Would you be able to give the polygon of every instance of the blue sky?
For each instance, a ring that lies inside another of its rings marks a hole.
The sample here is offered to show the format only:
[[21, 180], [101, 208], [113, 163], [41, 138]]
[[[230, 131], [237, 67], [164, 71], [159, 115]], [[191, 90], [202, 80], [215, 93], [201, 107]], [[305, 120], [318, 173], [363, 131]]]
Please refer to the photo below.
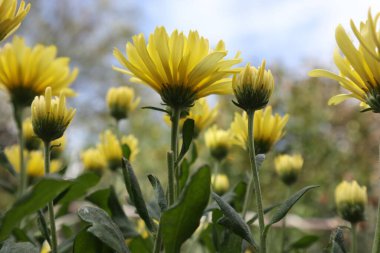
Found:
[[323, 65], [332, 65], [332, 53], [335, 47], [334, 33], [336, 26], [340, 23], [349, 30], [349, 21], [351, 17], [357, 24], [366, 18], [369, 7], [371, 7], [374, 13], [380, 11], [380, 1], [366, 0], [320, 0], [316, 1], [282, 0], [253, 1], [245, 0], [240, 1], [226, 0], [163, 0], [159, 1], [151, 0], [145, 0], [138, 3], [143, 15], [137, 24], [143, 33], [148, 34], [158, 25], [164, 25], [170, 31], [177, 29], [185, 31], [196, 29], [214, 45], [220, 38], [226, 42], [227, 48], [232, 54], [239, 50], [246, 61], [251, 61], [256, 65], [260, 63], [262, 58], [266, 58], [268, 63], [274, 62], [281, 63], [290, 68], [300, 68], [312, 60], [313, 64], [317, 62]]

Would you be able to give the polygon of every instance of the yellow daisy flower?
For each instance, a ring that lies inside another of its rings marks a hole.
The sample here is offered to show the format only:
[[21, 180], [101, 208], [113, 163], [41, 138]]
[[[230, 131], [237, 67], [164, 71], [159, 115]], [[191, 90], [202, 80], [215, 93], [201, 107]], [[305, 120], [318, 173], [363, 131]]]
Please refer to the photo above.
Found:
[[195, 100], [213, 94], [232, 94], [231, 81], [229, 77], [232, 73], [237, 73], [231, 67], [240, 62], [238, 54], [234, 59], [229, 60], [223, 59], [227, 54], [223, 40], [219, 42], [214, 50], [210, 50], [208, 39], [199, 36], [198, 32], [191, 30], [187, 36], [175, 30], [170, 36], [164, 27], [159, 27], [150, 35], [147, 43], [143, 33], [132, 37], [133, 43], [129, 42], [126, 45], [126, 55], [125, 57], [119, 49], [114, 49], [114, 55], [118, 60], [126, 69], [114, 67], [114, 69], [132, 76], [131, 81], [143, 83], [149, 86], [157, 92], [161, 97], [164, 104], [177, 109], [185, 109], [192, 106]]
[[135, 97], [135, 94], [133, 89], [128, 87], [119, 87], [117, 88], [110, 88], [108, 91], [106, 98], [107, 104], [110, 110], [111, 116], [115, 118], [117, 120], [128, 118], [129, 113], [133, 111], [138, 105], [140, 101], [140, 97]]
[[293, 155], [280, 155], [276, 157], [274, 162], [275, 166], [275, 169], [277, 173], [281, 178], [282, 181], [287, 185], [291, 185], [296, 182], [298, 176], [301, 171], [303, 164], [303, 159], [301, 155], [300, 154], [297, 154]]
[[127, 136], [123, 136], [121, 139], [121, 144], [125, 144], [128, 145], [129, 148], [131, 153], [129, 159], [131, 162], [134, 161], [138, 153], [139, 153], [138, 142], [137, 138], [131, 134]]
[[12, 43], [7, 43], [4, 47], [0, 49], [0, 88], [4, 89], [10, 94], [13, 104], [23, 107], [30, 105], [35, 96], [43, 95], [47, 87], [51, 87], [52, 95], [59, 95], [61, 91], [66, 95], [70, 96], [76, 94], [68, 86], [76, 79], [78, 72], [76, 68], [71, 71], [69, 65], [70, 58], [57, 57], [57, 48], [54, 46], [47, 47], [42, 45], [37, 45], [31, 48], [26, 45], [24, 39], [15, 36]]
[[232, 144], [232, 135], [230, 131], [229, 130], [225, 130], [219, 129], [215, 124], [214, 126], [208, 129], [205, 133], [205, 143], [208, 148], [209, 149], [212, 156], [216, 159], [220, 161], [224, 159], [228, 154], [230, 148]]
[[[278, 114], [272, 115], [272, 106], [267, 106], [266, 108], [261, 110], [255, 111], [254, 118], [254, 139], [255, 149], [257, 154], [264, 154], [268, 152], [271, 148], [284, 134], [284, 128], [288, 120], [288, 113], [282, 117]], [[242, 114], [236, 113], [234, 120], [231, 124], [231, 132], [233, 133], [234, 137], [233, 143], [240, 146], [244, 149], [247, 149], [248, 131], [248, 119], [247, 115], [244, 111]]]
[[84, 168], [84, 170], [95, 171], [103, 171], [107, 166], [107, 162], [105, 157], [102, 151], [97, 148], [89, 148], [81, 153], [81, 158]]
[[30, 4], [26, 4], [23, 0], [21, 2], [18, 9], [17, 8], [17, 4], [18, 0], [0, 0], [0, 41], [4, 40], [6, 38], [10, 35], [15, 31], [17, 30], [21, 23], [28, 13], [30, 9]]

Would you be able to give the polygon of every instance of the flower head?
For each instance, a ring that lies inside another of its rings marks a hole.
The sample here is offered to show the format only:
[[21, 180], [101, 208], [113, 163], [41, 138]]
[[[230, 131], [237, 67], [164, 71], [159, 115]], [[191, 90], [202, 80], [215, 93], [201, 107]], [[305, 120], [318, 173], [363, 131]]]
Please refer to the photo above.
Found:
[[39, 149], [41, 144], [41, 140], [37, 137], [33, 130], [32, 122], [30, 116], [23, 121], [22, 128], [23, 133], [25, 142], [25, 148], [30, 151], [33, 150], [37, 150]]
[[24, 1], [23, 2], [22, 0], [17, 10], [17, 0], [0, 0], [0, 41], [4, 40], [6, 38], [14, 32], [19, 27], [21, 23], [28, 13], [30, 9], [30, 4], [26, 5]]
[[[288, 113], [282, 117], [278, 114], [272, 115], [272, 106], [267, 106], [266, 108], [261, 110], [255, 111], [254, 118], [254, 139], [255, 149], [258, 154], [264, 154], [268, 152], [271, 148], [284, 134], [284, 128], [288, 120]], [[242, 114], [236, 113], [234, 120], [231, 124], [231, 131], [234, 137], [233, 143], [240, 146], [244, 149], [247, 149], [248, 133], [248, 120], [247, 115], [244, 111]]]
[[349, 182], [343, 181], [336, 187], [335, 192], [335, 200], [338, 211], [342, 218], [350, 222], [355, 223], [364, 220], [364, 213], [365, 207], [368, 201], [366, 186], [360, 187], [356, 181]]
[[120, 87], [116, 88], [110, 88], [107, 94], [106, 99], [111, 115], [117, 120], [128, 118], [129, 113], [135, 109], [139, 103], [141, 98], [137, 97], [136, 99], [135, 94], [133, 89], [128, 87]]
[[238, 106], [245, 110], [256, 110], [260, 109], [264, 107], [268, 104], [270, 96], [272, 95], [274, 87], [274, 80], [270, 70], [266, 71], [265, 68], [265, 62], [264, 60], [259, 68], [251, 67], [248, 63], [246, 66], [239, 74], [234, 75], [232, 82], [233, 90], [236, 97]]
[[230, 131], [226, 130], [219, 129], [215, 124], [214, 126], [208, 129], [205, 133], [205, 143], [208, 148], [209, 149], [212, 156], [216, 159], [220, 161], [227, 157], [230, 148], [232, 144], [232, 135]]
[[135, 160], [136, 157], [139, 152], [138, 143], [138, 139], [134, 136], [130, 134], [131, 135], [125, 136], [124, 135], [121, 139], [121, 144], [124, 145], [124, 144], [127, 145], [130, 151], [130, 154], [129, 159], [131, 162]]
[[107, 167], [107, 162], [105, 157], [102, 151], [97, 148], [89, 148], [81, 153], [81, 158], [84, 168], [84, 170], [91, 171], [101, 172], [102, 171]]
[[301, 155], [299, 154], [295, 154], [297, 155], [280, 155], [275, 158], [275, 168], [277, 173], [281, 178], [282, 181], [287, 185], [291, 185], [296, 182], [296, 181], [301, 170], [303, 165], [303, 159]]
[[[6, 147], [4, 150], [4, 152], [9, 162], [12, 166], [15, 171], [18, 172], [20, 171], [20, 166], [21, 168], [20, 161], [20, 146], [18, 145], [11, 145], [13, 146]], [[27, 150], [24, 150], [24, 160], [26, 156], [27, 158], [28, 152]]]
[[45, 92], [45, 96], [40, 96], [35, 98], [31, 106], [32, 112], [32, 121], [33, 129], [37, 136], [46, 142], [49, 142], [62, 137], [66, 129], [71, 122], [75, 114], [75, 109], [71, 108], [67, 109], [66, 106], [66, 101], [64, 96], [61, 92], [60, 98], [56, 97], [52, 98], [52, 91], [50, 87], [48, 87]]
[[235, 72], [231, 67], [241, 61], [237, 56], [233, 59], [229, 60], [223, 59], [227, 54], [225, 47], [224, 42], [220, 41], [214, 49], [210, 50], [208, 39], [199, 36], [198, 32], [191, 30], [187, 36], [175, 30], [170, 36], [166, 31], [164, 27], [159, 27], [150, 35], [147, 43], [143, 33], [133, 37], [133, 43], [128, 42], [126, 45], [126, 58], [119, 49], [114, 49], [114, 55], [118, 60], [127, 70], [119, 68], [114, 69], [132, 76], [131, 81], [143, 83], [154, 89], [161, 97], [164, 104], [174, 108], [187, 108], [192, 106], [195, 100], [213, 94], [228, 94], [232, 92], [230, 75]]
[[48, 47], [41, 45], [37, 45], [32, 48], [28, 47], [22, 38], [15, 36], [12, 42], [5, 45], [0, 51], [0, 88], [7, 90], [11, 97], [13, 103], [19, 106], [29, 106], [36, 95], [43, 95], [47, 87], [51, 87], [52, 95], [59, 95], [61, 91], [67, 96], [75, 94], [68, 86], [76, 79], [78, 72], [77, 68], [71, 71], [69, 67], [69, 58], [56, 57], [57, 49], [54, 45]]
[[229, 187], [229, 180], [226, 174], [218, 174], [216, 175], [212, 175], [212, 179], [211, 180], [213, 188], [213, 189], [217, 194], [221, 195], [228, 191]]
[[371, 110], [375, 112], [380, 112], [380, 43], [379, 41], [380, 31], [376, 31], [375, 25], [379, 18], [379, 14], [373, 19], [369, 11], [367, 21], [360, 24], [359, 31], [351, 20], [351, 28], [359, 41], [359, 45], [355, 46], [346, 32], [341, 25], [337, 26], [335, 35], [339, 50], [336, 50], [334, 54], [334, 61], [340, 73], [336, 74], [326, 70], [318, 69], [312, 71], [308, 74], [313, 77], [326, 77], [339, 82], [342, 87], [350, 92], [349, 94], [340, 94], [332, 97], [328, 103], [331, 105], [336, 105], [349, 98], [355, 98], [360, 101], [365, 110]]
[[107, 162], [108, 166], [111, 170], [115, 170], [119, 168], [121, 166], [122, 154], [122, 150], [119, 142], [117, 138], [110, 130], [107, 130], [101, 134], [100, 137], [100, 143], [98, 144], [98, 148], [104, 155]]

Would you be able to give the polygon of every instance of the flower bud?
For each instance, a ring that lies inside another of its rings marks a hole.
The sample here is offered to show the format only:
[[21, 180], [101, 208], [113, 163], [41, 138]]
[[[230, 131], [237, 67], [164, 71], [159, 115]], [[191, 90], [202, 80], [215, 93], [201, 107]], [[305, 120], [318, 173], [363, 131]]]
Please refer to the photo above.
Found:
[[246, 111], [251, 110], [255, 111], [260, 109], [264, 107], [268, 104], [270, 96], [272, 95], [274, 87], [274, 80], [270, 70], [266, 71], [265, 68], [265, 62], [264, 60], [259, 68], [251, 67], [248, 63], [246, 66], [241, 72], [233, 77], [232, 84], [234, 93], [237, 100], [236, 106], [237, 105]]
[[111, 116], [115, 118], [117, 120], [128, 118], [129, 113], [135, 109], [139, 103], [140, 102], [140, 98], [135, 98], [134, 90], [132, 88], [126, 87], [119, 87], [117, 88], [110, 88], [107, 94], [106, 98], [107, 104], [109, 108]]
[[276, 157], [275, 160], [275, 168], [277, 173], [280, 177], [283, 182], [287, 185], [291, 185], [296, 182], [296, 181], [301, 170], [303, 165], [303, 159], [301, 155], [297, 154], [292, 156], [288, 155], [281, 155]]
[[122, 146], [123, 144], [127, 145], [130, 151], [129, 161], [134, 161], [136, 157], [139, 152], [138, 146], [138, 142], [137, 137], [136, 139], [133, 135], [129, 135], [128, 136], [124, 136], [121, 138], [121, 142]]
[[22, 126], [25, 144], [25, 148], [30, 151], [33, 150], [37, 150], [39, 149], [41, 144], [41, 140], [36, 136], [33, 130], [33, 128], [31, 118], [26, 118], [23, 122]]
[[45, 91], [45, 96], [37, 96], [33, 101], [31, 106], [32, 112], [32, 121], [33, 129], [37, 136], [45, 142], [50, 142], [59, 138], [62, 137], [66, 129], [71, 122], [75, 114], [75, 109], [71, 108], [67, 109], [66, 106], [66, 101], [64, 96], [61, 92], [60, 98], [56, 97], [52, 98], [52, 92], [49, 86]]
[[212, 175], [212, 177], [211, 181], [213, 186], [213, 190], [218, 194], [221, 195], [228, 191], [229, 187], [229, 180], [226, 174], [218, 174], [216, 175]]
[[81, 158], [84, 168], [84, 170], [91, 171], [100, 172], [104, 170], [107, 166], [107, 162], [102, 151], [96, 148], [90, 148], [81, 153]]
[[366, 186], [360, 187], [356, 181], [349, 182], [343, 181], [336, 187], [335, 192], [335, 200], [338, 212], [341, 217], [349, 222], [354, 223], [364, 220], [364, 213], [365, 207], [368, 201]]
[[232, 143], [232, 136], [230, 132], [225, 130], [220, 129], [215, 125], [209, 129], [205, 132], [205, 141], [206, 145], [209, 149], [211, 154], [216, 160], [221, 161], [227, 156]]

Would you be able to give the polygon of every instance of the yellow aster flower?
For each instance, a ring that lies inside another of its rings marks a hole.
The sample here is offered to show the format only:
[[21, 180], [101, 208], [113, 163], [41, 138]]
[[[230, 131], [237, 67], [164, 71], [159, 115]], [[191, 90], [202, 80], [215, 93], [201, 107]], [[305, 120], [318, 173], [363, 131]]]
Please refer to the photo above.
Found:
[[272, 95], [274, 87], [274, 80], [270, 70], [266, 71], [265, 68], [265, 59], [259, 68], [251, 67], [248, 63], [246, 66], [241, 72], [233, 77], [232, 84], [234, 93], [238, 102], [235, 104], [244, 110], [257, 110], [262, 108], [268, 104], [270, 96]]
[[84, 168], [84, 170], [95, 171], [103, 171], [107, 166], [107, 162], [105, 157], [102, 151], [97, 148], [89, 148], [81, 153], [81, 158]]
[[42, 45], [37, 45], [32, 48], [28, 47], [22, 38], [15, 36], [12, 43], [7, 43], [0, 51], [0, 87], [6, 90], [10, 95], [12, 101], [15, 105], [22, 106], [29, 106], [36, 95], [43, 95], [47, 87], [51, 87], [52, 95], [59, 95], [61, 91], [67, 96], [75, 94], [68, 86], [76, 79], [78, 72], [77, 68], [71, 71], [69, 65], [69, 58], [57, 57], [57, 48], [54, 46], [47, 47]]
[[205, 132], [205, 143], [206, 145], [210, 151], [211, 155], [216, 159], [220, 161], [224, 159], [228, 154], [230, 148], [232, 144], [233, 138], [232, 140], [232, 135], [230, 131], [226, 130], [219, 129], [216, 125], [214, 125]]
[[58, 158], [61, 156], [65, 149], [66, 145], [66, 137], [64, 134], [63, 136], [51, 142], [51, 153], [50, 155], [52, 159]]
[[136, 228], [137, 233], [141, 235], [140, 236], [144, 239], [147, 239], [149, 236], [149, 232], [146, 227], [145, 223], [142, 219], [138, 219], [137, 221]]
[[356, 181], [349, 182], [343, 181], [336, 187], [335, 192], [335, 200], [338, 211], [342, 218], [350, 222], [355, 223], [364, 220], [364, 213], [365, 207], [368, 201], [367, 192], [365, 185], [361, 187]]
[[336, 29], [336, 40], [339, 49], [334, 52], [334, 61], [340, 73], [336, 74], [326, 70], [318, 69], [312, 71], [308, 74], [313, 77], [326, 77], [338, 81], [341, 86], [350, 92], [349, 94], [340, 94], [332, 97], [329, 101], [329, 105], [336, 105], [349, 98], [355, 98], [360, 101], [365, 110], [371, 110], [375, 112], [380, 112], [380, 45], [379, 41], [380, 31], [376, 31], [375, 24], [378, 22], [380, 14], [376, 15], [374, 20], [369, 12], [367, 21], [360, 24], [360, 29], [357, 29], [352, 20], [351, 23], [351, 28], [358, 39], [360, 43], [356, 47], [342, 26], [340, 24]]
[[21, 23], [28, 13], [30, 9], [30, 4], [27, 4], [23, 1], [21, 1], [19, 6], [17, 10], [17, 6], [18, 0], [0, 0], [0, 41], [4, 40], [6, 38], [14, 32], [19, 27]]
[[98, 148], [104, 155], [108, 165], [111, 170], [115, 170], [121, 166], [122, 152], [122, 150], [119, 142], [117, 138], [110, 130], [107, 130], [101, 134], [100, 137], [100, 143], [98, 144]]
[[25, 147], [28, 150], [38, 150], [41, 144], [41, 140], [36, 136], [33, 130], [32, 122], [30, 116], [23, 121], [22, 127], [23, 135], [24, 135]]
[[[272, 115], [272, 106], [267, 106], [266, 108], [261, 110], [255, 111], [254, 118], [254, 139], [255, 149], [257, 154], [264, 154], [268, 152], [271, 148], [284, 134], [284, 128], [288, 120], [288, 113], [282, 117], [278, 114]], [[234, 120], [231, 124], [231, 131], [234, 136], [233, 143], [240, 146], [244, 149], [247, 149], [248, 131], [248, 120], [247, 115], [244, 111], [242, 114], [236, 113]]]
[[229, 188], [229, 180], [226, 174], [218, 174], [216, 175], [212, 175], [212, 176], [211, 180], [213, 189], [217, 194], [221, 195], [227, 192]]
[[114, 67], [114, 69], [132, 76], [132, 81], [146, 84], [156, 91], [161, 97], [163, 102], [170, 107], [180, 109], [184, 109], [192, 106], [195, 100], [213, 94], [228, 94], [232, 92], [230, 75], [237, 71], [230, 68], [240, 62], [238, 55], [233, 59], [229, 60], [223, 59], [227, 54], [225, 47], [224, 42], [220, 41], [214, 49], [210, 49], [208, 40], [199, 36], [197, 31], [190, 31], [187, 37], [183, 33], [176, 30], [169, 35], [164, 27], [158, 27], [150, 36], [147, 43], [143, 33], [132, 37], [133, 43], [129, 42], [126, 45], [126, 58], [119, 49], [114, 49], [114, 55], [118, 60], [126, 69]]
[[303, 165], [303, 159], [301, 155], [300, 154], [297, 154], [293, 155], [280, 155], [276, 157], [274, 162], [275, 164], [275, 169], [277, 173], [281, 178], [282, 181], [287, 185], [291, 185], [296, 182], [296, 181], [301, 170]]
[[140, 97], [135, 98], [135, 94], [133, 89], [128, 87], [119, 87], [117, 88], [110, 88], [107, 94], [106, 99], [112, 118], [113, 117], [117, 120], [128, 118], [129, 113], [133, 111], [136, 108], [140, 101]]
[[130, 150], [130, 155], [129, 159], [130, 161], [134, 161], [138, 153], [139, 153], [138, 142], [137, 137], [136, 139], [133, 135], [129, 135], [127, 136], [123, 136], [121, 139], [121, 144], [127, 144]]
[[75, 114], [75, 109], [71, 108], [67, 109], [66, 106], [66, 100], [63, 94], [61, 92], [60, 98], [56, 97], [52, 98], [52, 91], [50, 87], [48, 87], [45, 92], [45, 96], [40, 96], [35, 98], [31, 105], [32, 113], [32, 122], [34, 131], [39, 138], [46, 142], [49, 142], [59, 138], [63, 135], [66, 129], [71, 122]]
[[[40, 151], [31, 151], [28, 156], [27, 162], [26, 164], [27, 174], [30, 176], [35, 177], [39, 177], [44, 176], [45, 173], [44, 168], [44, 157], [42, 152]], [[58, 171], [61, 167], [61, 162], [57, 160], [52, 160], [50, 163], [50, 173], [53, 173]]]
[[[14, 170], [18, 173], [19, 173], [20, 169], [20, 146], [18, 145], [11, 145], [13, 146], [6, 147], [4, 150], [4, 152], [9, 162], [12, 166]], [[24, 156], [25, 158], [28, 154], [27, 150], [24, 150]]]
[[49, 253], [51, 252], [51, 248], [48, 242], [46, 241], [45, 240], [41, 248], [40, 253]]

